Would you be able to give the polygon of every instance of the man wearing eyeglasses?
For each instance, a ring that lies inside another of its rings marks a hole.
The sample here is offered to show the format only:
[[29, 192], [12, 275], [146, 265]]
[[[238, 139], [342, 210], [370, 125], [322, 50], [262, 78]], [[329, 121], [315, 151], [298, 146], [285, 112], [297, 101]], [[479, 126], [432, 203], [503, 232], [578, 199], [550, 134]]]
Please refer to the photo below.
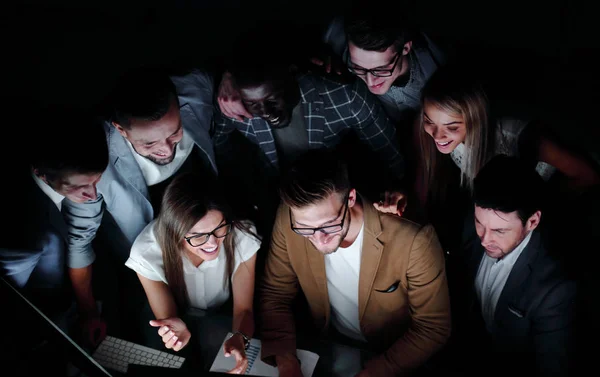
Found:
[[[331, 361], [334, 370], [328, 371], [330, 375], [386, 377], [404, 375], [417, 371], [446, 341], [450, 333], [450, 306], [443, 253], [432, 226], [422, 226], [395, 216], [380, 213], [350, 185], [345, 164], [329, 150], [311, 151], [300, 158], [283, 179], [280, 191], [283, 203], [278, 210], [260, 291], [262, 355], [264, 361], [278, 367], [280, 376], [302, 376], [296, 354], [296, 336], [292, 305], [300, 287], [306, 297], [314, 326], [334, 341], [353, 345], [371, 351], [377, 355], [367, 360], [344, 357]], [[353, 362], [359, 362], [358, 368], [349, 366]]]
[[[136, 312], [136, 305], [143, 305], [143, 296], [135, 275], [123, 267], [135, 239], [159, 211], [162, 194], [167, 185], [176, 175], [189, 170], [203, 171], [208, 179], [216, 176], [216, 167], [209, 131], [213, 115], [212, 96], [212, 77], [199, 69], [183, 74], [169, 74], [161, 69], [149, 68], [137, 68], [119, 78], [110, 99], [112, 114], [104, 122], [105, 137], [108, 143], [110, 162], [104, 175], [98, 184], [99, 197], [84, 203], [69, 203], [64, 206], [65, 217], [69, 233], [69, 254], [73, 260], [70, 270], [73, 288], [77, 295], [79, 304], [95, 315], [99, 312], [92, 288], [92, 273], [96, 256], [94, 248], [103, 249], [102, 255], [113, 254], [119, 278], [115, 281], [134, 292], [126, 295], [125, 289], [119, 290], [129, 311]], [[127, 331], [133, 331], [133, 326], [122, 326]], [[126, 320], [134, 320], [129, 316], [124, 316]], [[142, 297], [136, 301], [130, 297]], [[132, 284], [124, 279], [132, 279]], [[104, 308], [113, 307], [107, 304]]]
[[[230, 118], [221, 113], [216, 113], [213, 139], [221, 176], [234, 174], [232, 186], [243, 180], [247, 181], [247, 197], [264, 214], [268, 213], [268, 222], [262, 226], [270, 231], [272, 227], [272, 220], [278, 201], [276, 193], [267, 191], [267, 187], [275, 187], [279, 177], [298, 156], [310, 150], [324, 148], [338, 149], [341, 153], [358, 155], [359, 163], [352, 165], [357, 176], [366, 177], [360, 183], [369, 187], [371, 195], [375, 196], [389, 188], [400, 187], [404, 173], [404, 162], [394, 128], [385, 114], [379, 102], [361, 82], [342, 84], [316, 75], [291, 72], [289, 60], [284, 56], [286, 51], [273, 49], [273, 54], [282, 56], [267, 56], [262, 51], [245, 46], [240, 48], [230, 67], [232, 76], [240, 90], [241, 101], [252, 114], [251, 118], [241, 121]], [[240, 158], [242, 148], [233, 146], [235, 142], [248, 146], [252, 153], [248, 158]], [[239, 168], [246, 163], [249, 168]]]
[[333, 19], [323, 39], [343, 61], [349, 71], [364, 81], [371, 92], [378, 96], [388, 116], [398, 123], [410, 122], [415, 111], [420, 108], [420, 93], [427, 80], [447, 60], [444, 53], [425, 33], [411, 35], [405, 21], [395, 13], [386, 15], [366, 16], [364, 12], [355, 12], [344, 18]]
[[[378, 12], [373, 17], [368, 10], [369, 4], [362, 3], [354, 7], [345, 17], [340, 16], [333, 19], [328, 26], [323, 37], [323, 51], [316, 54], [321, 56], [311, 58], [313, 63], [324, 67], [326, 73], [332, 72], [342, 76], [349, 72], [364, 81], [370, 92], [378, 96], [388, 116], [397, 124], [403, 127], [409, 125], [415, 112], [420, 106], [420, 93], [427, 80], [447, 59], [447, 49], [442, 49], [424, 33], [411, 33], [406, 18], [392, 10], [388, 12]], [[228, 117], [241, 120], [245, 117], [251, 117], [250, 112], [239, 99], [239, 93], [231, 77], [230, 72], [225, 72], [219, 86], [218, 101], [221, 111]]]

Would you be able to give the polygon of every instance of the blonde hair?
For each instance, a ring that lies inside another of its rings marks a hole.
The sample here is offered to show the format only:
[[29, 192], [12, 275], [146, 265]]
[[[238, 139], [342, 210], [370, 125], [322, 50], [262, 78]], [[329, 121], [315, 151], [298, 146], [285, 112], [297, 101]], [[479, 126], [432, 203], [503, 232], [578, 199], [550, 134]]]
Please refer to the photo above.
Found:
[[443, 157], [437, 150], [431, 137], [425, 130], [423, 122], [424, 106], [426, 102], [435, 106], [441, 110], [449, 113], [461, 115], [466, 128], [465, 145], [465, 153], [461, 170], [461, 186], [472, 192], [474, 178], [489, 158], [493, 143], [493, 132], [490, 128], [488, 99], [480, 84], [466, 81], [464, 76], [458, 74], [448, 69], [441, 68], [430, 79], [423, 89], [421, 100], [421, 110], [417, 133], [423, 161], [423, 168], [424, 188], [434, 196], [438, 195], [444, 185], [440, 180], [440, 162]]

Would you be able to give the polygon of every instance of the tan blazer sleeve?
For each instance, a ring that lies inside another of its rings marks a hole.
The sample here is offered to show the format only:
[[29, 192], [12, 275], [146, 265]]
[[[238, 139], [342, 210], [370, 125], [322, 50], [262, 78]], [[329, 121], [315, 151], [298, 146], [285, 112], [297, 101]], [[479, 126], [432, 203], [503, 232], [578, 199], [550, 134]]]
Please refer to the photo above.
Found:
[[297, 294], [298, 288], [298, 278], [291, 264], [288, 253], [284, 228], [289, 226], [289, 221], [283, 221], [288, 219], [287, 207], [279, 209], [273, 230], [270, 248], [265, 263], [265, 268], [260, 291], [260, 301], [262, 356], [264, 362], [275, 365], [275, 356], [282, 355], [287, 353], [296, 354], [296, 338], [294, 318], [291, 309], [293, 300]]
[[414, 240], [411, 249], [407, 271], [408, 298], [411, 311], [412, 322], [407, 332], [400, 338], [385, 352], [369, 361], [366, 366], [371, 377], [383, 377], [408, 375], [415, 369], [422, 365], [439, 349], [445, 344], [450, 335], [451, 323], [450, 302], [446, 276], [444, 255], [433, 227], [429, 225], [420, 230]]

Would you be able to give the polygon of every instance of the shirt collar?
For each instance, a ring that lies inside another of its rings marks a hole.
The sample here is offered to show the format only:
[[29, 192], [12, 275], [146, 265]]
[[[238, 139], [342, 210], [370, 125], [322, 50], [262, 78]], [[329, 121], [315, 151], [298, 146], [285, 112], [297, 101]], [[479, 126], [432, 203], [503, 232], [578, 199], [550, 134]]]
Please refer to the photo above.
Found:
[[38, 186], [44, 193], [57, 207], [59, 211], [61, 210], [62, 202], [65, 197], [57, 192], [53, 189], [45, 182], [35, 174], [32, 169], [31, 173], [35, 182]]
[[514, 265], [514, 264], [522, 252], [528, 244], [531, 238], [533, 231], [530, 231], [520, 244], [511, 252], [506, 255], [500, 260], [497, 262], [501, 261], [506, 264]]

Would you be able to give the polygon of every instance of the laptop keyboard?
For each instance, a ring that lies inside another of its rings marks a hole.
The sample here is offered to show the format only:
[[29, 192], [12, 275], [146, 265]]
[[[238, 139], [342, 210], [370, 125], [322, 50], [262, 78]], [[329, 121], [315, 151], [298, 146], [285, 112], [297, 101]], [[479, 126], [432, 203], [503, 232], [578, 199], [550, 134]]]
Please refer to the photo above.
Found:
[[127, 373], [127, 369], [129, 364], [175, 368], [180, 368], [185, 360], [185, 358], [171, 354], [167, 352], [157, 350], [134, 343], [110, 336], [107, 336], [93, 353], [92, 356], [97, 362], [106, 368], [110, 369], [123, 373]]

